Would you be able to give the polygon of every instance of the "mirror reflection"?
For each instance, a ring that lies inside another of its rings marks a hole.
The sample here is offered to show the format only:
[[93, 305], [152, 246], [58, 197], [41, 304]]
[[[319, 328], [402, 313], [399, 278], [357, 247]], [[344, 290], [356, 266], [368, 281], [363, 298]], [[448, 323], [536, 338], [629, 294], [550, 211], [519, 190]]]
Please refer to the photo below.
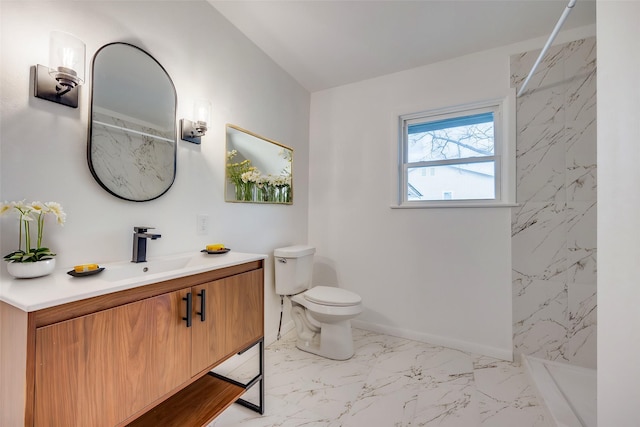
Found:
[[228, 124], [226, 128], [226, 147], [227, 153], [226, 176], [227, 180], [225, 201], [234, 202], [275, 203], [292, 204], [292, 160], [293, 150], [275, 141], [268, 139], [236, 126]]
[[127, 43], [112, 43], [104, 46], [95, 54], [93, 62], [92, 95], [88, 148], [88, 162], [93, 176], [104, 189], [122, 199], [133, 201], [147, 201], [159, 197], [171, 187], [175, 178], [176, 166], [176, 107], [177, 99], [174, 85], [166, 71], [153, 57], [143, 50]]

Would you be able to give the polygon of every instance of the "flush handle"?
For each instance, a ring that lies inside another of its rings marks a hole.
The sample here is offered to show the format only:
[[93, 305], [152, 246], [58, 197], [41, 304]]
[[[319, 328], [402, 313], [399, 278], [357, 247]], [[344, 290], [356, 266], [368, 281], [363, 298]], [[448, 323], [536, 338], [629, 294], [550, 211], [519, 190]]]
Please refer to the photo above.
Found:
[[287, 262], [286, 258], [278, 258], [278, 262], [283, 263], [287, 263]]

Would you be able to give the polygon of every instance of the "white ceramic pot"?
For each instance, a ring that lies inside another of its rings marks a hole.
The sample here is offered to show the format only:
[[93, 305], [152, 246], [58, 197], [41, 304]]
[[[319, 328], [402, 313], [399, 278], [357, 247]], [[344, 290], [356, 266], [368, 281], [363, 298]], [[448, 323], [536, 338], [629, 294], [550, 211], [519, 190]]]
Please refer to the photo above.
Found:
[[54, 258], [33, 262], [19, 263], [11, 262], [7, 263], [7, 269], [10, 275], [17, 278], [34, 278], [48, 275], [54, 271], [55, 267], [55, 258]]

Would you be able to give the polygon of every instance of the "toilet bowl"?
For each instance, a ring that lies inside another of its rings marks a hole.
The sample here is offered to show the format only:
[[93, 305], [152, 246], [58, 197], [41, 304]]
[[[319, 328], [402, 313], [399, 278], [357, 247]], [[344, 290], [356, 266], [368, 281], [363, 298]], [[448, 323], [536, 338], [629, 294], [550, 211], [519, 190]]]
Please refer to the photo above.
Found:
[[297, 338], [296, 345], [299, 349], [324, 357], [337, 360], [345, 360], [353, 357], [354, 351], [350, 320], [363, 312], [361, 296], [347, 290], [335, 287], [311, 285], [312, 259], [316, 248], [299, 245], [274, 250], [276, 293], [290, 297], [291, 304], [291, 315], [296, 327]]

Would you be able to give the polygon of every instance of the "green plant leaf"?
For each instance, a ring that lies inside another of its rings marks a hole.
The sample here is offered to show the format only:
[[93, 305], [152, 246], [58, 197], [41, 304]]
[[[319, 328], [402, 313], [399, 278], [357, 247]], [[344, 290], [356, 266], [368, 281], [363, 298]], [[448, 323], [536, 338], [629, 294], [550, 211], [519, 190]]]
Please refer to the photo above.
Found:
[[4, 256], [4, 260], [10, 262], [26, 263], [27, 262], [35, 262], [43, 260], [50, 259], [57, 254], [51, 252], [49, 248], [39, 248], [37, 249], [32, 249], [31, 251], [27, 252], [21, 250], [12, 252]]

